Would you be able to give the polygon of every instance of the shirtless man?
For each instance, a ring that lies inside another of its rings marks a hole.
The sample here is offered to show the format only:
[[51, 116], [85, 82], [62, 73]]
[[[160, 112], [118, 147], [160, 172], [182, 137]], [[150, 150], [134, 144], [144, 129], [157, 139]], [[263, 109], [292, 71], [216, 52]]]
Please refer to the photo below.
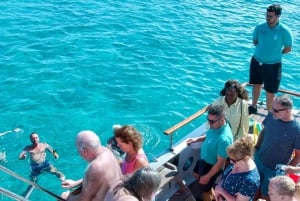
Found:
[[78, 133], [76, 140], [76, 146], [79, 153], [81, 157], [89, 162], [89, 164], [86, 169], [85, 174], [83, 178], [76, 181], [68, 179], [62, 182], [62, 187], [67, 188], [72, 188], [81, 185], [81, 190], [78, 194], [74, 195], [75, 193], [71, 193], [68, 191], [62, 193], [61, 197], [69, 201], [103, 201], [106, 194], [110, 187], [121, 179], [122, 176], [119, 164], [117, 160], [111, 151], [105, 147], [102, 146], [99, 137], [92, 131], [86, 130]]
[[40, 143], [39, 141], [39, 137], [37, 133], [33, 132], [29, 136], [32, 143], [31, 145], [26, 146], [20, 154], [18, 159], [22, 160], [26, 158], [26, 154], [29, 153], [30, 155], [30, 163], [31, 177], [32, 181], [36, 181], [38, 175], [43, 171], [50, 172], [51, 174], [55, 174], [61, 181], [65, 181], [65, 177], [63, 173], [59, 171], [51, 164], [50, 164], [48, 160], [46, 160], [46, 150], [50, 152], [54, 157], [56, 160], [58, 157], [58, 155], [56, 151], [49, 145], [45, 143]]

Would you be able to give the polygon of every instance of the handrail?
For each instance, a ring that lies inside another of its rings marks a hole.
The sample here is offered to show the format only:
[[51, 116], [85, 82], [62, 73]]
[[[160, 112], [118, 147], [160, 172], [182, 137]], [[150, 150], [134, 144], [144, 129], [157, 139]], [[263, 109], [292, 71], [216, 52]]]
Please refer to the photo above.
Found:
[[29, 180], [24, 178], [16, 173], [1, 165], [0, 166], [0, 170], [1, 170], [6, 173], [18, 179], [35, 187], [47, 193], [52, 196], [61, 201], [67, 201], [54, 193], [44, 188], [33, 182]]
[[7, 195], [6, 196], [18, 201], [29, 201], [28, 199], [12, 192], [8, 190], [1, 187], [0, 188], [0, 193], [5, 194], [3, 195]]
[[[291, 91], [283, 89], [278, 89], [278, 91], [284, 93], [295, 96], [300, 97], [300, 93], [298, 92]], [[253, 86], [253, 84], [247, 84], [247, 86]]]
[[[164, 134], [169, 135], [170, 135], [177, 130], [182, 127], [194, 120], [203, 114], [207, 111], [207, 109], [210, 105], [204, 107], [192, 115], [168, 129], [164, 131]], [[287, 90], [283, 89], [279, 89], [278, 91], [284, 93], [291, 95], [292, 95], [300, 97], [300, 93]], [[244, 83], [240, 85], [244, 86], [242, 87], [249, 86], [253, 86], [253, 85], [248, 83]]]
[[206, 106], [204, 107], [197, 112], [180, 122], [168, 129], [164, 131], [164, 134], [168, 135], [172, 134], [172, 133], [185, 125], [190, 122], [197, 118], [206, 112], [208, 107], [210, 106]]

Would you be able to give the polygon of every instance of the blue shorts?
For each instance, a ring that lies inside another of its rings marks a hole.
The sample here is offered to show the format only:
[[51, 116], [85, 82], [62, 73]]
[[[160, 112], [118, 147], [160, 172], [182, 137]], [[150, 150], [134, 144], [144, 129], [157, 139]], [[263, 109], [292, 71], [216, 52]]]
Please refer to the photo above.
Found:
[[276, 170], [273, 170], [263, 165], [261, 161], [257, 155], [258, 154], [254, 154], [254, 160], [258, 169], [260, 176], [260, 183], [261, 181], [260, 187], [260, 191], [263, 196], [268, 196], [268, 190], [269, 180], [275, 176], [276, 176]]
[[[213, 166], [213, 165], [210, 164], [205, 162], [206, 161], [199, 159], [201, 160], [198, 160], [194, 169], [194, 172], [198, 174], [200, 177], [206, 174], [210, 171]], [[220, 175], [221, 171], [220, 172], [213, 176], [207, 184], [203, 185], [204, 184], [199, 184], [202, 191], [207, 192], [208, 192], [215, 186], [215, 182], [218, 176]]]
[[264, 84], [264, 88], [267, 92], [272, 93], [277, 93], [279, 88], [280, 80], [281, 82], [282, 67], [282, 63], [270, 64], [260, 64], [253, 56], [250, 63], [250, 68], [249, 83], [252, 84]]
[[51, 168], [50, 164], [47, 160], [42, 163], [38, 164], [30, 165], [31, 175], [33, 177], [35, 177], [39, 175], [42, 171], [46, 171], [49, 172]]

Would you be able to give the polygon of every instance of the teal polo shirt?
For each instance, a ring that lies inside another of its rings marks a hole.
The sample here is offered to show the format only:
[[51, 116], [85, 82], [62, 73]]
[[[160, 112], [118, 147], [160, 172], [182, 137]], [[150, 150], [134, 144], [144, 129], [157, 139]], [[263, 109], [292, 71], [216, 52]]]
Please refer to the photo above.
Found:
[[258, 42], [258, 43], [255, 50], [254, 57], [258, 62], [265, 64], [273, 64], [278, 63], [282, 61], [282, 49], [285, 47], [292, 47], [292, 43], [293, 39], [292, 34], [289, 28], [285, 25], [279, 22], [275, 27], [271, 28], [269, 26], [266, 22], [265, 23], [259, 24], [255, 29], [253, 33], [253, 40], [259, 41]]
[[209, 129], [206, 133], [206, 137], [201, 147], [201, 159], [210, 164], [213, 165], [217, 162], [217, 156], [219, 156], [223, 158], [227, 158], [227, 150], [226, 152], [227, 147], [233, 143], [233, 137], [231, 129], [228, 123], [225, 124], [225, 125], [217, 129]]

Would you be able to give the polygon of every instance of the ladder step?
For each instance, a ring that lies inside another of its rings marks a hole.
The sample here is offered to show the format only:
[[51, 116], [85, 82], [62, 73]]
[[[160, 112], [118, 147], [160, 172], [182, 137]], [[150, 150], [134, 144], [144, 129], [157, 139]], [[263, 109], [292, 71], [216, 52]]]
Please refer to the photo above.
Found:
[[0, 188], [0, 193], [1, 193], [15, 200], [20, 201], [28, 201], [30, 200], [26, 198], [12, 192], [8, 190], [1, 187]]

